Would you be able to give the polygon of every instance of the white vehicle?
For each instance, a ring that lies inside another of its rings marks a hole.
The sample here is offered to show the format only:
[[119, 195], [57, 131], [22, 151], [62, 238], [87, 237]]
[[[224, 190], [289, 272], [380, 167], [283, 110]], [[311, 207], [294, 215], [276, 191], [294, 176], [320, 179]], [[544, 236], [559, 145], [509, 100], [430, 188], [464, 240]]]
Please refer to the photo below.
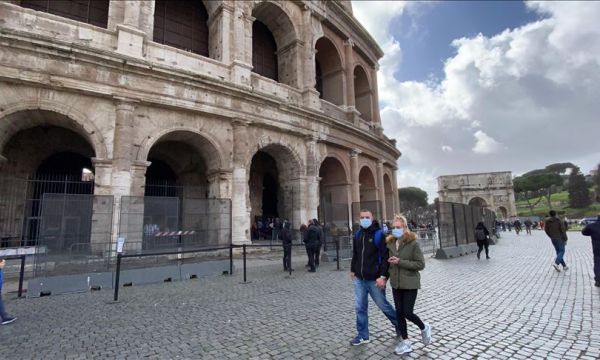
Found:
[[597, 221], [597, 218], [595, 217], [585, 217], [587, 218], [583, 218], [579, 221], [579, 225], [583, 225], [584, 226], [593, 223]]

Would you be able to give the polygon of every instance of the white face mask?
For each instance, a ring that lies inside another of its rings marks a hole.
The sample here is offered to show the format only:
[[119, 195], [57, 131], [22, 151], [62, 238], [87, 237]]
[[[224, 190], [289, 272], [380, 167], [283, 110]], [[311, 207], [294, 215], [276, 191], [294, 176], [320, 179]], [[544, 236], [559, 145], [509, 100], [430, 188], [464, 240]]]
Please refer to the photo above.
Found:
[[392, 230], [392, 235], [396, 238], [401, 238], [404, 234], [405, 230], [402, 228], [399, 229], [395, 228], [393, 229]]

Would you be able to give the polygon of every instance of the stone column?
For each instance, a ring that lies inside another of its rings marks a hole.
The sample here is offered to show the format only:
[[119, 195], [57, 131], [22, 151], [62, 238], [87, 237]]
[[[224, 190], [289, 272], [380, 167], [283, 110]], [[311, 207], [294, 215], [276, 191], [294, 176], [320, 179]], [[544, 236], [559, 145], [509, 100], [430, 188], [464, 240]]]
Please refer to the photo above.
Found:
[[144, 57], [143, 45], [146, 37], [146, 33], [140, 29], [140, 15], [142, 2], [135, 0], [126, 0], [124, 3], [124, 16], [123, 23], [117, 25], [118, 36], [117, 39], [117, 48], [116, 52], [128, 56], [140, 58]]
[[145, 192], [145, 176], [147, 168], [151, 165], [151, 162], [143, 160], [133, 160], [131, 167], [131, 177], [130, 196], [144, 196]]
[[353, 149], [350, 153], [351, 173], [352, 195], [351, 202], [360, 202], [360, 191], [359, 174], [358, 159], [358, 155], [362, 152], [357, 149]]
[[393, 169], [392, 176], [392, 188], [394, 192], [393, 201], [393, 206], [394, 214], [396, 214], [400, 213], [399, 198], [398, 194], [397, 173], [398, 169], [394, 167]]
[[231, 30], [232, 24], [232, 20], [234, 13], [234, 8], [230, 5], [223, 3], [219, 7], [211, 16], [208, 23], [209, 33], [209, 57], [222, 62], [226, 64], [230, 64], [232, 60], [232, 34]]
[[379, 136], [383, 136], [383, 128], [381, 124], [380, 114], [379, 107], [378, 90], [377, 73], [379, 69], [379, 65], [377, 63], [374, 68], [371, 69], [371, 74], [372, 82], [371, 87], [372, 98], [371, 96], [372, 102], [372, 121], [376, 132]]
[[111, 180], [112, 182], [112, 169], [113, 163], [111, 159], [106, 159], [92, 158], [92, 163], [94, 167], [94, 181], [95, 185], [94, 190], [94, 195], [112, 195]]
[[316, 78], [315, 59], [316, 53], [314, 46], [312, 24], [313, 11], [309, 7], [305, 5], [302, 12], [303, 30], [302, 39], [303, 37], [304, 45], [302, 50], [303, 54], [300, 63], [303, 67], [302, 71], [303, 81], [303, 97], [304, 105], [312, 109], [319, 110], [321, 109], [321, 103], [318, 92], [315, 88]]
[[305, 141], [307, 158], [306, 160], [307, 166], [307, 172], [305, 181], [306, 197], [307, 202], [306, 205], [306, 214], [309, 219], [318, 218], [319, 194], [318, 168], [319, 166], [317, 156], [317, 147], [318, 135], [313, 134], [306, 137]]
[[376, 169], [377, 183], [377, 196], [380, 201], [382, 209], [382, 219], [387, 219], [386, 208], [385, 189], [384, 185], [384, 181], [383, 160], [378, 160]]
[[353, 48], [355, 43], [350, 39], [348, 40], [344, 42], [345, 50], [345, 62], [346, 84], [346, 106], [350, 109], [355, 109], [355, 103], [354, 80], [354, 52]]
[[232, 33], [233, 43], [231, 69], [231, 81], [239, 85], [250, 88], [251, 84], [252, 56], [252, 25], [255, 18], [249, 15], [244, 13], [241, 6], [234, 7], [233, 24], [233, 35]]
[[95, 184], [94, 193], [94, 198], [92, 208], [92, 220], [90, 236], [91, 249], [94, 254], [103, 256], [108, 254], [112, 237], [116, 230], [114, 223], [118, 216], [111, 212], [114, 208], [113, 203], [115, 198], [108, 198], [112, 193], [111, 183], [112, 161], [108, 159], [91, 158], [94, 169], [94, 180]]
[[243, 120], [237, 119], [232, 122], [233, 130], [233, 160], [234, 166], [232, 176], [232, 192], [231, 196], [232, 204], [232, 243], [237, 244], [250, 243], [250, 215], [249, 200], [248, 173], [245, 162], [248, 149], [248, 143], [251, 139], [248, 133], [248, 127], [250, 123]]

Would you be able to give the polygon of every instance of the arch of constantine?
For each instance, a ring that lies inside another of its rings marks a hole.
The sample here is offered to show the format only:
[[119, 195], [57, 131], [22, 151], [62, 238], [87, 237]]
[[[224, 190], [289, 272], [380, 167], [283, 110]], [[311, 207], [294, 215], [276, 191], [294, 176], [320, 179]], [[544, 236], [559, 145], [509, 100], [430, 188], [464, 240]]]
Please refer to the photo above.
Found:
[[515, 201], [511, 172], [493, 172], [489, 173], [465, 174], [442, 176], [438, 177], [438, 193], [440, 202], [452, 202], [480, 206], [478, 207], [488, 208], [496, 213], [499, 218], [506, 219], [517, 215]]
[[[295, 229], [310, 218], [322, 218], [327, 206], [346, 206], [348, 222], [351, 203], [379, 201], [383, 219], [398, 211], [396, 191], [396, 162], [400, 155], [393, 141], [383, 135], [378, 106], [377, 63], [384, 53], [353, 16], [350, 1], [195, 1], [173, 0], [137, 1], [68, 1], [11, 0], [0, 2], [0, 174], [4, 182], [0, 194], [0, 236], [11, 241], [32, 243], [42, 232], [52, 239], [85, 233], [92, 242], [114, 241], [117, 236], [134, 238], [133, 231], [156, 234], [163, 231], [207, 228], [219, 221], [231, 231], [216, 242], [249, 243], [253, 219], [262, 216], [288, 218]], [[515, 202], [505, 180], [497, 190], [514, 200], [506, 205], [511, 213]], [[208, 216], [207, 204], [217, 204], [225, 209], [217, 216]], [[73, 200], [58, 210], [57, 195]], [[147, 214], [151, 210], [158, 213], [172, 206], [160, 219]], [[481, 195], [492, 206], [499, 206], [502, 202]], [[192, 224], [180, 214], [197, 214]], [[71, 250], [89, 239], [69, 242]]]

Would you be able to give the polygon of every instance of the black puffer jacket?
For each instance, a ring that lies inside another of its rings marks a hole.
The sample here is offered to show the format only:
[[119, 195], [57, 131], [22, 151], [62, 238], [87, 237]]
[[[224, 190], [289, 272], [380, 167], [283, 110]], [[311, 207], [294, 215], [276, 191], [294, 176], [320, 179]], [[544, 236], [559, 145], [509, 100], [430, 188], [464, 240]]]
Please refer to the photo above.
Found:
[[545, 221], [544, 229], [549, 238], [553, 240], [560, 240], [567, 241], [567, 237], [565, 225], [564, 225], [563, 221], [556, 217], [548, 217]]
[[388, 250], [385, 244], [385, 235], [381, 233], [381, 241], [378, 248], [375, 244], [374, 236], [377, 231], [381, 231], [378, 225], [375, 223], [366, 229], [361, 228], [354, 236], [353, 241], [353, 254], [351, 264], [351, 270], [357, 278], [364, 280], [375, 280], [381, 276], [389, 277], [389, 263], [386, 261], [388, 257]]

